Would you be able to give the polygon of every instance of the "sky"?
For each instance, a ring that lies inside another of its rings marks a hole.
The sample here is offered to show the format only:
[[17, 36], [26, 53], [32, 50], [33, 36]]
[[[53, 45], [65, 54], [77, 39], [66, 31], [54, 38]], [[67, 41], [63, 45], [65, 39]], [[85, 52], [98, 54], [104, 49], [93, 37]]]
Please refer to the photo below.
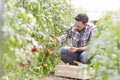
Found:
[[101, 16], [103, 12], [103, 11], [110, 10], [118, 10], [119, 9], [120, 11], [120, 0], [71, 0], [71, 1], [75, 8], [77, 8], [81, 6], [83, 9], [87, 10], [87, 13], [90, 18], [94, 20], [99, 19]]

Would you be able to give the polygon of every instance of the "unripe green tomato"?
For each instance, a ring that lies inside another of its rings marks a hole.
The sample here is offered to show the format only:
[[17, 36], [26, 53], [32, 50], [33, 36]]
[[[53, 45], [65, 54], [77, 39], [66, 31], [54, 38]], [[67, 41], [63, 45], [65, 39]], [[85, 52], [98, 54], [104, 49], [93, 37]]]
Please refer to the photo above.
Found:
[[15, 42], [15, 37], [11, 36], [10, 39], [10, 43], [14, 44]]

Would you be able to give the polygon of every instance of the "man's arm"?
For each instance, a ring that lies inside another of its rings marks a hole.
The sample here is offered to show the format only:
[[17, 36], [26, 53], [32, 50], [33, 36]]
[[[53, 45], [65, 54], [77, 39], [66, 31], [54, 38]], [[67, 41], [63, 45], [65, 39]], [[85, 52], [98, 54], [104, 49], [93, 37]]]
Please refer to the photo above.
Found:
[[68, 39], [68, 34], [66, 34], [61, 36], [57, 39], [61, 42], [64, 42], [68, 40], [69, 38]]
[[97, 33], [97, 29], [93, 24], [93, 26], [90, 32], [89, 36], [88, 41], [91, 41], [93, 38]]
[[69, 51], [72, 53], [79, 51], [83, 51], [87, 49], [87, 46], [83, 46], [85, 47], [78, 47], [80, 48], [75, 47], [69, 48]]
[[64, 42], [71, 38], [72, 32], [72, 27], [71, 27], [66, 34], [59, 37], [58, 39], [60, 42]]
[[83, 51], [87, 49], [89, 47], [85, 46], [83, 47], [81, 47], [77, 48], [77, 51]]

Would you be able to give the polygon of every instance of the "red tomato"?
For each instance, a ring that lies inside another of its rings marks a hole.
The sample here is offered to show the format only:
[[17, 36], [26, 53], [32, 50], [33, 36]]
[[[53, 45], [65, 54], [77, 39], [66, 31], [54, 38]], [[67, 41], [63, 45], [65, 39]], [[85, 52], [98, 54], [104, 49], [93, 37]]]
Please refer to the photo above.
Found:
[[21, 67], [25, 67], [26, 64], [24, 62], [20, 62], [19, 64]]
[[32, 49], [32, 52], [37, 52], [38, 50], [37, 46], [34, 45]]
[[52, 53], [53, 52], [49, 49], [47, 49], [46, 52], [47, 55], [51, 55]]

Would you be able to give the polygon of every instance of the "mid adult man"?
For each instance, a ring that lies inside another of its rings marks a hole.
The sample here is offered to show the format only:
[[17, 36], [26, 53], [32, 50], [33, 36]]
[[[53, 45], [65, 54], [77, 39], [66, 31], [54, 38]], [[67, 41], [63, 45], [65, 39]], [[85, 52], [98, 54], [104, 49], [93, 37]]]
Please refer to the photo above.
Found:
[[61, 52], [61, 60], [66, 63], [69, 63], [71, 65], [76, 65], [78, 64], [73, 61], [79, 61], [86, 64], [89, 64], [92, 57], [88, 59], [88, 57], [87, 59], [88, 53], [86, 51], [88, 47], [87, 45], [89, 41], [91, 41], [93, 37], [97, 31], [96, 27], [95, 26], [88, 23], [89, 18], [88, 17], [86, 14], [80, 14], [82, 13], [78, 14], [75, 18], [75, 24], [71, 27], [70, 28], [67, 34], [64, 35], [59, 38], [60, 41], [62, 42], [66, 41], [71, 38], [72, 38], [72, 47], [66, 46], [64, 46], [60, 48]]

